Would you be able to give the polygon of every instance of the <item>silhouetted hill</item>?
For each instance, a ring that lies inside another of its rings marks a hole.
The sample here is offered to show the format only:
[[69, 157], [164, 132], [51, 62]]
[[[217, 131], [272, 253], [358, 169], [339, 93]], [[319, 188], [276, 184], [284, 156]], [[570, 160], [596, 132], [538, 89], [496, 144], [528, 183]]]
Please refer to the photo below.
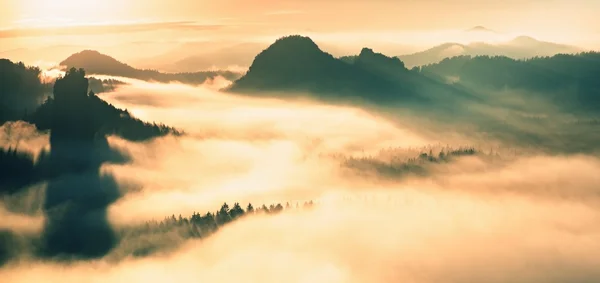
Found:
[[394, 100], [411, 97], [412, 93], [399, 93], [400, 87], [386, 78], [362, 68], [335, 58], [331, 55], [322, 51], [310, 38], [299, 36], [288, 36], [278, 40], [258, 55], [253, 62], [246, 75], [241, 78], [232, 85], [230, 90], [237, 92], [308, 92], [323, 98], [359, 98], [378, 101], [385, 100]]
[[528, 36], [520, 36], [507, 42], [496, 44], [477, 42], [469, 44], [449, 43], [445, 43], [423, 51], [412, 54], [399, 56], [400, 59], [405, 62], [409, 68], [436, 63], [446, 58], [465, 55], [472, 56], [481, 56], [485, 55], [492, 56], [505, 56], [516, 59], [521, 59], [530, 58], [538, 56], [550, 56], [562, 53], [575, 53], [583, 51], [577, 47], [549, 42], [540, 41]]
[[539, 57], [526, 60], [517, 60], [501, 56], [478, 56], [474, 57], [468, 56], [463, 56], [445, 59], [439, 63], [421, 67], [421, 73], [431, 77], [442, 79], [450, 77], [458, 78], [459, 83], [470, 87], [496, 90], [511, 89], [520, 89], [543, 95], [562, 105], [566, 104], [578, 107], [582, 107], [596, 111], [600, 105], [600, 81], [597, 76], [600, 72], [600, 53], [594, 52], [589, 52], [572, 55], [561, 54], [550, 57]]
[[320, 50], [318, 46], [308, 37], [296, 36], [289, 36], [280, 39], [258, 55], [254, 61], [247, 74], [234, 83], [228, 90], [243, 93], [272, 93], [279, 96], [288, 96], [300, 93], [310, 94], [322, 99], [345, 100], [355, 99], [377, 103], [402, 102], [431, 103], [440, 102], [442, 98], [471, 98], [469, 95], [454, 88], [421, 75], [417, 72], [410, 72], [398, 58], [391, 58], [367, 48], [362, 49], [361, 53], [357, 56], [338, 59]]
[[280, 39], [256, 56], [248, 72], [231, 86], [230, 90], [237, 92], [272, 92], [284, 91], [307, 92], [318, 94], [326, 94], [338, 97], [356, 97], [356, 93], [369, 93], [373, 98], [388, 95], [395, 85], [376, 75], [337, 59], [331, 55], [320, 50], [318, 46], [308, 37], [296, 36], [288, 36]]
[[177, 81], [188, 84], [202, 84], [208, 79], [218, 76], [222, 76], [230, 80], [238, 79], [239, 74], [229, 71], [213, 71], [186, 73], [163, 73], [153, 70], [140, 70], [119, 61], [107, 55], [91, 50], [86, 50], [72, 55], [59, 64], [68, 68], [82, 68], [91, 74], [118, 76], [150, 81], [166, 82]]
[[138, 70], [109, 56], [93, 50], [85, 50], [78, 53], [73, 54], [61, 62], [60, 64], [69, 68], [73, 67], [77, 68], [77, 67], [86, 69], [88, 73], [103, 74], [109, 75], [112, 74], [117, 76], [130, 77], [137, 75]]

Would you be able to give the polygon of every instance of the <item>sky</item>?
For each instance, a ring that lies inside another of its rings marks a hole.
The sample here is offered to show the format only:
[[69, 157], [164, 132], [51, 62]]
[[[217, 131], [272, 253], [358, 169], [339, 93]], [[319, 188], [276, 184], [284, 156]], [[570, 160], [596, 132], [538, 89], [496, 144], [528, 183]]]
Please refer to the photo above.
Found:
[[[160, 21], [217, 21], [229, 18], [252, 22], [276, 22], [294, 26], [304, 26], [324, 25], [324, 29], [344, 26], [372, 28], [390, 27], [397, 28], [455, 28], [474, 25], [489, 25], [511, 29], [518, 28], [528, 25], [532, 27], [574, 27], [593, 26], [595, 20], [593, 11], [600, 6], [596, 0], [506, 0], [502, 1], [480, 0], [354, 0], [329, 0], [325, 1], [305, 0], [289, 0], [285, 1], [269, 0], [248, 1], [244, 0], [174, 0], [170, 1], [150, 0], [58, 0], [54, 1], [36, 0], [2, 0], [2, 6], [9, 7], [1, 12], [0, 26], [5, 27], [31, 24], [35, 22], [57, 24], [68, 22], [78, 24], [97, 22], [155, 20]], [[356, 21], [356, 17], [365, 17], [370, 16], [368, 21]], [[312, 21], [298, 22], [299, 18]]]
[[[56, 0], [0, 0], [0, 52], [26, 48], [41, 48], [60, 45], [107, 45], [116, 46], [136, 42], [152, 42], [154, 55], [182, 42], [227, 40], [271, 42], [284, 35], [299, 34], [310, 36], [318, 41], [328, 41], [346, 45], [353, 44], [352, 50], [367, 46], [378, 48], [379, 43], [398, 45], [384, 50], [385, 54], [390, 49], [394, 56], [415, 52], [446, 42], [465, 43], [489, 39], [478, 37], [457, 38], [457, 31], [464, 31], [475, 26], [484, 26], [502, 35], [502, 41], [521, 35], [527, 35], [542, 40], [575, 45], [587, 49], [600, 49], [600, 28], [595, 12], [600, 10], [600, 1], [594, 0], [411, 0], [258, 0], [254, 1], [242, 0]], [[150, 55], [149, 47], [144, 47]]]
[[600, 10], [600, 2], [595, 0], [507, 0], [503, 1], [481, 0], [332, 0], [323, 1], [307, 0], [289, 0], [285, 1], [269, 0], [248, 1], [244, 0], [174, 0], [170, 1], [150, 0], [58, 0], [54, 1], [38, 0], [0, 0], [1, 5], [6, 8], [0, 9], [0, 29], [56, 25], [112, 24], [119, 23], [189, 21], [201, 24], [243, 25], [247, 30], [308, 29], [327, 31], [372, 30], [420, 30], [466, 28], [478, 25], [488, 26], [498, 30], [547, 33], [551, 30], [561, 31], [576, 30], [582, 33], [600, 33], [594, 11]]

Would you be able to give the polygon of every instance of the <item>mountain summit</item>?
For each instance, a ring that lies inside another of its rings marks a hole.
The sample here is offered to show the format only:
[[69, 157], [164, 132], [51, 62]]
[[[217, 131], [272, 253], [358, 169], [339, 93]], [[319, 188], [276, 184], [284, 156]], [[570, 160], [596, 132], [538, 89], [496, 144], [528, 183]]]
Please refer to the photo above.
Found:
[[338, 59], [320, 49], [310, 38], [296, 35], [281, 38], [257, 55], [247, 73], [233, 84], [229, 90], [237, 92], [283, 92], [287, 93], [294, 92], [306, 92], [323, 96], [348, 97], [356, 97], [358, 93], [368, 93], [370, 99], [382, 99], [396, 89], [395, 84], [373, 73]]
[[126, 64], [121, 62], [110, 56], [106, 55], [94, 50], [83, 50], [83, 51], [73, 54], [61, 62], [60, 65], [69, 68], [73, 67], [78, 68], [84, 68], [88, 73], [110, 75], [129, 77], [135, 77], [135, 75], [138, 70]]
[[255, 78], [259, 76], [269, 76], [274, 79], [283, 80], [294, 79], [293, 76], [313, 74], [333, 68], [339, 68], [340, 66], [334, 57], [320, 50], [318, 46], [309, 38], [296, 35], [297, 36], [290, 36], [279, 39], [274, 43], [256, 56], [246, 75], [237, 82], [243, 84], [255, 83]]
[[316, 96], [321, 99], [336, 101], [357, 99], [378, 104], [386, 104], [399, 102], [406, 103], [432, 103], [442, 97], [464, 97], [465, 94], [450, 86], [432, 80], [418, 73], [406, 69], [403, 62], [399, 58], [385, 56], [368, 48], [363, 48], [359, 55], [346, 57], [338, 59], [320, 49], [310, 38], [296, 35], [279, 39], [257, 56], [247, 74], [232, 84], [228, 90], [241, 93], [268, 95], [280, 97], [289, 97], [299, 94]]
[[363, 48], [358, 56], [354, 61], [354, 64], [363, 68], [368, 69], [373, 72], [381, 74], [388, 74], [392, 73], [401, 74], [407, 71], [404, 64], [401, 60], [396, 57], [388, 57], [380, 53], [375, 53], [372, 49], [368, 48]]
[[495, 31], [487, 28], [483, 26], [476, 26], [466, 30], [468, 32], [491, 32], [495, 33]]

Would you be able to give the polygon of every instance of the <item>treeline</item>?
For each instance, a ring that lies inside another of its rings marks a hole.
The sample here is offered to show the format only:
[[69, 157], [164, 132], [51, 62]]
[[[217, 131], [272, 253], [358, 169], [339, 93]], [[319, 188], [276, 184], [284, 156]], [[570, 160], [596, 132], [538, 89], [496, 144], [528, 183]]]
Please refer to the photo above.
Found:
[[226, 202], [217, 211], [213, 212], [209, 211], [203, 214], [195, 212], [188, 217], [171, 215], [159, 221], [158, 220], [148, 221], [142, 225], [128, 226], [120, 229], [116, 231], [119, 236], [121, 242], [126, 243], [116, 248], [113, 252], [117, 256], [146, 256], [156, 252], [166, 252], [175, 248], [186, 240], [195, 238], [199, 239], [208, 237], [224, 226], [237, 220], [254, 215], [275, 215], [286, 211], [305, 210], [314, 207], [315, 203], [312, 201], [307, 201], [302, 204], [296, 203], [292, 205], [288, 202], [284, 204], [279, 203], [255, 207], [250, 203], [244, 208], [238, 203], [234, 203], [231, 208]]
[[[202, 214], [195, 212], [188, 216], [168, 216], [161, 220], [148, 221], [139, 225], [126, 226], [118, 228], [115, 232], [120, 244], [115, 246], [107, 255], [106, 260], [120, 259], [127, 257], [143, 257], [159, 252], [166, 252], [173, 251], [187, 240], [192, 239], [204, 239], [212, 235], [222, 227], [241, 219], [258, 215], [275, 215], [288, 212], [309, 210], [317, 204], [312, 201], [291, 204], [287, 203], [283, 204], [279, 203], [255, 207], [250, 203], [243, 208], [239, 203], [234, 203], [232, 207], [225, 203], [216, 211], [208, 211]], [[17, 234], [0, 231], [0, 265], [27, 253], [38, 253], [43, 244], [36, 235]], [[62, 258], [54, 258], [59, 261]]]
[[10, 147], [6, 149], [0, 147], [0, 173], [0, 196], [4, 193], [12, 193], [18, 189], [34, 182], [36, 182], [36, 176], [39, 176], [40, 170], [39, 164], [43, 163], [43, 159], [48, 156], [44, 150], [39, 154], [37, 159], [34, 159], [33, 155], [29, 153], [20, 151], [15, 147]]
[[0, 59], [0, 124], [9, 121], [18, 120], [23, 118], [28, 113], [35, 110], [44, 99], [44, 86], [40, 80], [41, 70], [37, 67], [31, 67], [25, 66], [22, 62], [14, 63], [6, 59]]
[[147, 229], [152, 230], [156, 228], [163, 229], [169, 229], [172, 227], [187, 226], [192, 229], [191, 234], [198, 237], [215, 231], [220, 227], [238, 219], [244, 216], [258, 214], [277, 214], [286, 210], [299, 209], [307, 209], [314, 206], [314, 201], [307, 201], [302, 204], [296, 203], [292, 205], [288, 202], [283, 205], [280, 203], [267, 205], [263, 204], [262, 206], [256, 208], [250, 203], [244, 208], [237, 202], [231, 207], [225, 202], [220, 209], [214, 212], [209, 211], [203, 214], [194, 212], [189, 217], [177, 216], [173, 215], [166, 217], [160, 221], [155, 220], [146, 222], [143, 226]]
[[393, 155], [387, 158], [365, 157], [351, 157], [342, 159], [341, 166], [352, 170], [356, 174], [374, 173], [380, 177], [397, 179], [408, 175], [423, 176], [427, 174], [429, 165], [451, 162], [455, 158], [466, 156], [474, 156], [481, 152], [473, 147], [450, 148], [448, 147], [435, 152], [431, 148], [429, 152], [422, 152], [415, 157], [405, 158], [401, 156], [397, 156]]

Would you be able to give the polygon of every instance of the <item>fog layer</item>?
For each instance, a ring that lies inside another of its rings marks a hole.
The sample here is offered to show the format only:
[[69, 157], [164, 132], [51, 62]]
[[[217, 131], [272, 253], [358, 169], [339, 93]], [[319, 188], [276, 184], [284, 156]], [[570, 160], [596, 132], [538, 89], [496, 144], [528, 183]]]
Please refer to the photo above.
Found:
[[373, 167], [349, 168], [344, 161], [354, 157], [366, 162], [398, 162], [431, 151], [430, 157], [438, 154], [441, 136], [433, 140], [422, 135], [421, 124], [393, 123], [374, 113], [357, 108], [325, 105], [309, 101], [286, 102], [274, 99], [258, 99], [221, 93], [214, 90], [228, 83], [218, 79], [204, 86], [194, 87], [176, 84], [156, 84], [131, 80], [115, 92], [102, 94], [102, 98], [144, 120], [164, 123], [185, 130], [185, 136], [159, 138], [143, 143], [133, 143], [114, 137], [109, 138], [110, 145], [132, 157], [128, 164], [105, 164], [101, 170], [114, 176], [124, 196], [109, 207], [109, 222], [115, 227], [125, 227], [168, 216], [217, 209], [223, 202], [260, 205], [264, 203], [317, 201], [312, 210], [294, 210], [275, 215], [248, 216], [227, 226], [208, 238], [200, 240], [183, 240], [163, 234], [156, 235], [166, 246], [180, 243], [174, 251], [136, 259], [125, 252], [137, 239], [123, 240], [106, 259], [68, 263], [28, 260], [16, 261], [0, 269], [3, 282], [290, 282], [597, 282], [600, 278], [600, 203], [600, 162], [596, 156], [574, 155], [564, 156], [518, 153], [509, 150], [492, 152], [484, 144], [474, 155], [423, 165], [423, 174], [408, 174], [402, 178], [384, 178]]

